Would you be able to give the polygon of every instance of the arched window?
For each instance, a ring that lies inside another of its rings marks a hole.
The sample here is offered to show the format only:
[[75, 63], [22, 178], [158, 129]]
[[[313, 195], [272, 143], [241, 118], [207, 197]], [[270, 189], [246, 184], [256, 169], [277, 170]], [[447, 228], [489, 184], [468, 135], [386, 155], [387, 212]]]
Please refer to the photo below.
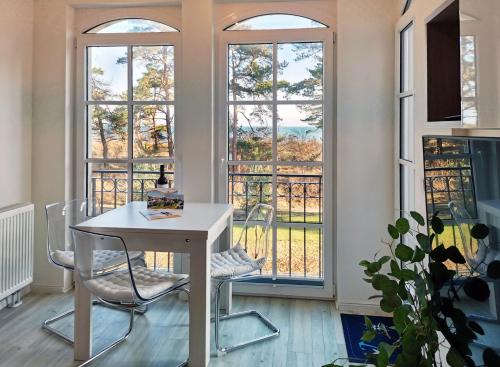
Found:
[[322, 28], [329, 28], [324, 24], [306, 17], [287, 14], [268, 14], [253, 17], [243, 20], [225, 28], [225, 30], [231, 31], [238, 30], [258, 30], [293, 29]]
[[226, 27], [220, 36], [221, 55], [226, 59], [221, 62], [220, 100], [224, 102], [224, 140], [219, 143], [225, 148], [219, 152], [226, 165], [224, 173], [227, 184], [221, 192], [235, 208], [234, 221], [235, 239], [250, 208], [258, 202], [272, 204], [276, 212], [271, 238], [273, 251], [263, 272], [271, 283], [290, 282], [295, 284], [321, 285], [326, 289], [332, 288], [331, 248], [324, 245], [332, 235], [332, 228], [325, 224], [331, 216], [332, 157], [333, 125], [332, 121], [333, 87], [333, 33], [329, 26], [312, 19], [296, 15], [273, 13], [248, 18]]
[[133, 18], [126, 19], [113, 20], [94, 27], [83, 33], [96, 34], [107, 34], [112, 33], [116, 34], [123, 33], [150, 33], [173, 32], [179, 32], [178, 30], [168, 25], [153, 20]]

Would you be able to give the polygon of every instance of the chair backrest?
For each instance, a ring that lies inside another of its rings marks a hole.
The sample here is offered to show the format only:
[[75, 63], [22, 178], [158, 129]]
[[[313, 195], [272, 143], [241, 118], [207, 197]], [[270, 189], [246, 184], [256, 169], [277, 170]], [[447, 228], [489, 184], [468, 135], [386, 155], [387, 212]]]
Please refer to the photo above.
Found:
[[[140, 298], [134, 279], [129, 255], [125, 243], [121, 237], [109, 236], [80, 230], [74, 227], [70, 227], [72, 237], [75, 248], [74, 256], [75, 260], [75, 269], [83, 284], [89, 291], [98, 297], [110, 301], [123, 302], [127, 301], [133, 303]], [[102, 264], [99, 260], [102, 253], [118, 253], [122, 254], [124, 260], [117, 265], [111, 268], [103, 268]], [[114, 273], [119, 275], [120, 288], [113, 288], [111, 284], [103, 283], [98, 283], [104, 279], [103, 277]]]
[[50, 204], [46, 205], [47, 235], [47, 254], [50, 261], [59, 266], [72, 269], [72, 268], [58, 260], [57, 256], [54, 256], [57, 251], [73, 251], [74, 247], [72, 239], [67, 227], [81, 223], [90, 217], [89, 212], [90, 208], [86, 199], [76, 199], [68, 201]]
[[456, 201], [451, 201], [448, 203], [448, 207], [451, 213], [457, 227], [460, 235], [465, 257], [468, 262], [472, 266], [476, 266], [477, 262], [483, 259], [477, 259], [477, 247], [484, 244], [476, 242], [471, 235], [471, 230], [473, 226], [478, 222], [472, 218], [464, 206], [460, 203]]
[[252, 208], [248, 215], [241, 232], [238, 242], [246, 251], [248, 255], [254, 259], [266, 259], [269, 253], [269, 237], [271, 225], [273, 220], [274, 210], [272, 206], [263, 203], [259, 203]]

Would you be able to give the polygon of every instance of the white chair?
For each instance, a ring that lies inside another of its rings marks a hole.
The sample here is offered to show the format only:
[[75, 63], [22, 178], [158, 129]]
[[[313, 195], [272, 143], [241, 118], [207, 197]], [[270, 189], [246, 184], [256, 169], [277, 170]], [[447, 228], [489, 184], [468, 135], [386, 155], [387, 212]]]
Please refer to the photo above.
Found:
[[[262, 279], [261, 273], [267, 258], [269, 247], [269, 229], [272, 223], [274, 210], [271, 206], [264, 204], [257, 204], [250, 212], [243, 227], [237, 245], [226, 251], [212, 254], [211, 261], [211, 276], [215, 283], [215, 342], [218, 352], [224, 354], [249, 345], [267, 340], [279, 336], [280, 330], [266, 317], [254, 309], [226, 315], [220, 315], [220, 292], [223, 285], [234, 282]], [[255, 316], [272, 332], [266, 335], [230, 346], [221, 346], [219, 338], [220, 321], [238, 318], [246, 316]]]
[[[75, 248], [75, 269], [83, 284], [90, 292], [102, 302], [113, 308], [130, 311], [130, 321], [128, 331], [120, 338], [79, 366], [86, 366], [128, 338], [132, 330], [135, 311], [139, 310], [145, 306], [158, 300], [164, 296], [182, 291], [189, 293], [185, 287], [189, 282], [187, 275], [170, 273], [165, 271], [156, 271], [150, 270], [143, 266], [132, 264], [126, 245], [123, 239], [119, 237], [108, 236], [84, 231], [71, 227]], [[96, 255], [99, 251], [113, 251], [125, 254], [126, 262], [111, 272], [102, 269]], [[178, 366], [187, 366], [186, 361]]]
[[[88, 200], [76, 199], [64, 202], [50, 204], [45, 206], [47, 223], [47, 255], [50, 262], [56, 266], [72, 271], [74, 270], [74, 244], [69, 230], [69, 226], [78, 224], [88, 219], [94, 215], [91, 212], [94, 206], [88, 204]], [[101, 269], [106, 269], [110, 270], [126, 262], [126, 258], [123, 251], [118, 252], [114, 251], [100, 251], [95, 253], [96, 258], [96, 262]], [[74, 343], [73, 338], [66, 335], [51, 325], [59, 320], [74, 314], [74, 308], [54, 317], [48, 319], [43, 322], [42, 327], [51, 333], [61, 338], [70, 344]], [[143, 257], [143, 252], [133, 252], [129, 254], [133, 260], [140, 261]], [[100, 304], [97, 300], [93, 304]]]

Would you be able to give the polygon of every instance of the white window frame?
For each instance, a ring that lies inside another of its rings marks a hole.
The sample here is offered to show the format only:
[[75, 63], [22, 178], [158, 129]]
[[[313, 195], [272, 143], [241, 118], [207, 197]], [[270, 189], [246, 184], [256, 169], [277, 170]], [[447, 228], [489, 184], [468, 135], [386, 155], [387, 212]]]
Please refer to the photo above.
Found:
[[[415, 206], [415, 123], [414, 125], [415, 112], [415, 20], [411, 19], [410, 21], [406, 21], [403, 26], [396, 28], [396, 66], [395, 89], [396, 93], [395, 104], [395, 173], [396, 180], [395, 185], [397, 189], [395, 194], [398, 211], [395, 216], [397, 218], [408, 215], [409, 211], [414, 210]], [[409, 29], [412, 29], [412, 34], [410, 39], [408, 59], [408, 64], [409, 70], [408, 75], [410, 88], [407, 90], [402, 90], [403, 55], [402, 49], [403, 39], [403, 33]], [[407, 123], [406, 136], [404, 136], [401, 130], [402, 120], [402, 103], [407, 98], [411, 98], [413, 107], [410, 112], [411, 116]], [[411, 155], [407, 160], [402, 157], [402, 140], [405, 140]], [[401, 170], [405, 170], [408, 172], [407, 185], [403, 187]], [[404, 203], [407, 206], [403, 207]]]
[[[292, 284], [234, 284], [234, 291], [238, 293], [295, 297], [324, 298], [331, 299], [334, 295], [334, 255], [335, 251], [334, 236], [334, 221], [333, 208], [335, 183], [334, 178], [335, 120], [334, 122], [335, 104], [334, 74], [335, 76], [334, 45], [335, 34], [331, 27], [314, 29], [258, 30], [219, 31], [217, 35], [217, 81], [216, 107], [217, 125], [216, 150], [218, 159], [217, 164], [217, 200], [221, 202], [227, 202], [228, 184], [228, 143], [228, 118], [227, 107], [229, 103], [227, 76], [228, 45], [252, 43], [265, 44], [273, 44], [273, 49], [279, 43], [323, 42], [324, 48], [324, 70], [323, 111], [324, 115], [323, 134], [323, 163], [308, 163], [298, 162], [286, 165], [308, 166], [323, 165], [323, 275], [324, 281], [322, 286], [315, 286]], [[276, 167], [284, 162], [276, 161], [257, 162], [237, 161], [241, 164], [258, 164], [271, 165], [273, 169], [273, 187], [275, 187]], [[276, 112], [276, 97], [271, 101], [267, 101]], [[277, 250], [274, 237], [273, 242], [273, 257], [276, 257]], [[276, 121], [273, 121], [273, 130], [276, 130]], [[273, 276], [277, 274], [273, 263]], [[276, 78], [277, 67], [273, 69]], [[279, 104], [286, 104], [286, 101], [279, 101]], [[273, 120], [277, 119], [274, 113]]]
[[[160, 157], [150, 158], [131, 158], [133, 129], [133, 113], [128, 112], [128, 157], [121, 159], [109, 158], [105, 160], [98, 158], [87, 158], [86, 152], [88, 143], [87, 128], [88, 123], [86, 110], [87, 106], [96, 103], [86, 102], [87, 88], [87, 47], [100, 46], [122, 46], [126, 47], [141, 46], [174, 46], [174, 101], [141, 102], [137, 101], [132, 102], [130, 94], [127, 101], [119, 102], [112, 101], [99, 104], [118, 105], [144, 105], [159, 104], [176, 106], [178, 98], [179, 70], [181, 50], [180, 32], [166, 32], [164, 33], [135, 33], [113, 34], [82, 34], [77, 38], [76, 69], [76, 122], [76, 176], [77, 180], [76, 191], [77, 197], [85, 197], [90, 193], [87, 193], [87, 181], [86, 164], [91, 163], [97, 163], [106, 162], [127, 165], [127, 202], [132, 201], [133, 169], [133, 163], [148, 163], [165, 164], [174, 163], [174, 182], [178, 168], [175, 164], [175, 150], [173, 158], [164, 158]], [[131, 86], [133, 82], [130, 67], [128, 77], [128, 93], [131, 94]], [[132, 63], [130, 51], [127, 56], [129, 63]], [[178, 143], [176, 138], [174, 128], [174, 140], [176, 147]]]

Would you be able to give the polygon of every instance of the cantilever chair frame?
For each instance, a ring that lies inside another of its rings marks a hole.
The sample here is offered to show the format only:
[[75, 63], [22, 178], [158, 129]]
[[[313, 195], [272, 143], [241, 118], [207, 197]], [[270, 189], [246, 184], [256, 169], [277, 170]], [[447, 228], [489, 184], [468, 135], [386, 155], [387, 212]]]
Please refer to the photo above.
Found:
[[[60, 206], [63, 208], [73, 203], [77, 203], [81, 202], [79, 211], [86, 210], [88, 202], [88, 199], [80, 200], [82, 199], [74, 199], [69, 201], [52, 203], [45, 206], [45, 210], [47, 226], [47, 238], [46, 240], [47, 254], [49, 262], [56, 266], [72, 272], [74, 272], [74, 266], [69, 266], [61, 262], [56, 261], [52, 255], [50, 232], [50, 223], [48, 210], [56, 206]], [[70, 337], [51, 325], [59, 321], [74, 314], [75, 310], [73, 308], [69, 310], [43, 321], [42, 328], [55, 335], [71, 345], [74, 345], [74, 338]], [[99, 299], [92, 300], [92, 306], [98, 305], [107, 306], [107, 303]], [[134, 311], [139, 314], [144, 314], [147, 310], [147, 305]], [[118, 268], [121, 265], [114, 265], [106, 268], [106, 272], [110, 272]]]
[[[225, 279], [212, 278], [212, 280], [216, 282], [215, 289], [215, 313], [214, 317], [215, 327], [215, 342], [217, 353], [222, 355], [245, 347], [254, 344], [279, 336], [280, 330], [272, 321], [257, 310], [249, 310], [223, 315], [220, 312], [220, 295], [221, 289], [224, 284], [254, 280], [259, 280], [264, 278], [261, 274], [250, 274], [252, 273], [239, 276], [235, 276]], [[258, 318], [270, 332], [269, 334], [233, 345], [227, 346], [221, 346], [220, 341], [220, 322], [226, 320], [240, 318], [246, 316], [250, 316]], [[252, 208], [245, 221], [244, 228], [246, 228], [249, 222], [254, 222], [249, 220], [254, 212], [260, 208], [263, 207], [271, 211], [271, 220], [274, 214], [274, 208], [268, 204], [259, 203]], [[268, 243], [266, 243], [265, 249], [266, 257], [268, 250]], [[266, 233], [266, 242], [268, 242], [268, 233]], [[243, 234], [243, 230], [240, 238], [240, 240]]]
[[[70, 230], [104, 238], [110, 238], [121, 241], [122, 244], [125, 251], [126, 261], [133, 291], [139, 301], [138, 303], [116, 302], [103, 299], [95, 295], [99, 302], [109, 306], [109, 307], [130, 312], [129, 327], [125, 334], [104, 348], [79, 366], [80, 367], [88, 366], [94, 361], [126, 340], [130, 336], [134, 323], [134, 316], [135, 312], [143, 312], [144, 307], [156, 301], [162, 297], [177, 292], [185, 292], [189, 299], [189, 291], [186, 287], [189, 283], [189, 277], [174, 286], [167, 289], [151, 298], [146, 298], [142, 297], [136, 285], [132, 269], [132, 265], [126, 244], [122, 237], [116, 236], [111, 236], [83, 230], [73, 226], [69, 226]], [[108, 271], [100, 271], [98, 276], [105, 276], [111, 273]], [[178, 367], [184, 367], [188, 365], [188, 359], [177, 366]], [[75, 271], [78, 271], [75, 264]]]

